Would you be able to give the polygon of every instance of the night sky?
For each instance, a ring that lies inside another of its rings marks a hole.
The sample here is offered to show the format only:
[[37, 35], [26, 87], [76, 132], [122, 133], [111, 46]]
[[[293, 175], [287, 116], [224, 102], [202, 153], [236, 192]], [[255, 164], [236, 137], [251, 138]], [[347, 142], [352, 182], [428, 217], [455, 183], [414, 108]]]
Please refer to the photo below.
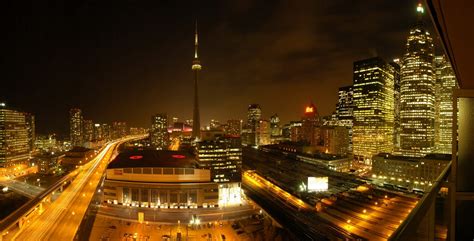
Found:
[[203, 69], [200, 81], [201, 124], [206, 125], [211, 118], [223, 121], [233, 118], [245, 119], [248, 103], [260, 103], [265, 119], [277, 112], [283, 122], [300, 119], [305, 104], [312, 100], [322, 115], [329, 115], [335, 108], [338, 88], [352, 83], [352, 61], [379, 55], [389, 60], [402, 55], [410, 26], [416, 21], [416, 0], [382, 1], [378, 0], [360, 1], [333, 1], [323, 0], [283, 1], [218, 0], [212, 1], [36, 1], [28, 5], [21, 1], [10, 1], [2, 4], [1, 13], [3, 17], [3, 60], [0, 100], [6, 101], [8, 106], [34, 113], [37, 119], [37, 132], [44, 134], [52, 132], [68, 134], [68, 110], [72, 107], [82, 108], [86, 119], [91, 119], [97, 122], [126, 121], [133, 126], [149, 127], [151, 114], [165, 112], [182, 120], [192, 118], [192, 70], [194, 22], [198, 18], [200, 37], [200, 56]]

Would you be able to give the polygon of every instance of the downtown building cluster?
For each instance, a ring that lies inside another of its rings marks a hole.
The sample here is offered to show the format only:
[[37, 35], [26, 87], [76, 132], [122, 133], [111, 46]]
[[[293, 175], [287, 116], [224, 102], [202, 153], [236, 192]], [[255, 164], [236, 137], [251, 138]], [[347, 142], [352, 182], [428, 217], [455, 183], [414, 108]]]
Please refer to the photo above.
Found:
[[81, 109], [75, 108], [71, 108], [69, 114], [70, 140], [72, 147], [77, 147], [96, 148], [111, 140], [118, 139], [130, 134], [132, 135], [145, 134], [145, 129], [141, 128], [135, 128], [133, 127], [129, 128], [126, 122], [115, 121], [110, 124], [108, 123], [95, 123], [89, 119], [84, 119], [84, 117]]
[[335, 119], [341, 124], [350, 128], [352, 147], [355, 163], [371, 167], [373, 173], [372, 177], [377, 179], [384, 183], [390, 183], [403, 188], [424, 190], [431, 185], [439, 173], [451, 158], [452, 145], [453, 91], [458, 85], [451, 65], [444, 55], [436, 56], [432, 37], [424, 25], [422, 20], [423, 8], [419, 5], [417, 9], [419, 16], [418, 22], [414, 26], [409, 33], [403, 58], [388, 62], [379, 57], [370, 58], [354, 62], [353, 75], [353, 85], [339, 88], [339, 101], [335, 115]]

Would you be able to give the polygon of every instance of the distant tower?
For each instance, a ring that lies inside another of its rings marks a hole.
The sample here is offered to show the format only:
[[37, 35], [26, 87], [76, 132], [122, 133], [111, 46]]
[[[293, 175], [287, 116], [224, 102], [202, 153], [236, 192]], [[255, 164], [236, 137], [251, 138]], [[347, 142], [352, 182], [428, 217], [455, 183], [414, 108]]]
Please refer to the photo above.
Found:
[[83, 121], [82, 112], [81, 110], [77, 108], [72, 108], [74, 109], [70, 109], [70, 137], [71, 145], [74, 146], [82, 146], [83, 144]]
[[193, 62], [192, 69], [194, 73], [194, 100], [193, 117], [193, 121], [192, 138], [195, 139], [200, 139], [201, 135], [200, 130], [200, 115], [199, 111], [198, 94], [198, 81], [199, 73], [202, 67], [199, 60], [198, 55], [198, 39], [197, 22], [196, 20], [195, 31], [195, 49]]

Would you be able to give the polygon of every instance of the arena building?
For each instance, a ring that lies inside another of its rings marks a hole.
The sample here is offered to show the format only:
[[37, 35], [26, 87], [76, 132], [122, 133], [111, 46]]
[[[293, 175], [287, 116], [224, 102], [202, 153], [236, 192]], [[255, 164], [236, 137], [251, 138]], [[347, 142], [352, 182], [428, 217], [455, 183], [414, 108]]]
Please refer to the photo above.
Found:
[[214, 207], [218, 206], [219, 196], [219, 188], [217, 183], [211, 181], [211, 173], [209, 169], [205, 169], [199, 168], [195, 159], [192, 155], [183, 152], [164, 150], [141, 150], [137, 151], [126, 151], [119, 154], [109, 165], [106, 172], [106, 177], [104, 185], [104, 202], [111, 204], [140, 207], [161, 208], [201, 208]]

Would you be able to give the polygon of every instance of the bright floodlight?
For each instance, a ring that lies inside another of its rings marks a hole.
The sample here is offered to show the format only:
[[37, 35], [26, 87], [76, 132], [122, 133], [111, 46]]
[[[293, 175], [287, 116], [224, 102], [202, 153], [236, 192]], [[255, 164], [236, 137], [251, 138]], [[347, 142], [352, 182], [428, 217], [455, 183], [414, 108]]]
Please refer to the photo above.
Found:
[[417, 8], [417, 12], [422, 13], [424, 13], [424, 9], [422, 5], [420, 4], [418, 4]]
[[307, 190], [310, 192], [327, 191], [328, 189], [328, 177], [308, 177], [308, 181]]

